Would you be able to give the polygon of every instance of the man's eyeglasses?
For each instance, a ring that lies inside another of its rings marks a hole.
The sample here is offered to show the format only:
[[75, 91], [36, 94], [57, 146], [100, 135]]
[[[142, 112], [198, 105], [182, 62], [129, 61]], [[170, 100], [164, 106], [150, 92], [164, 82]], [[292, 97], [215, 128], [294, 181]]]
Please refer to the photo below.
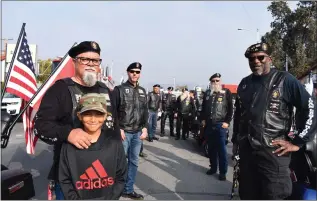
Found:
[[83, 57], [76, 57], [76, 58], [81, 64], [86, 65], [90, 63], [91, 61], [93, 65], [100, 65], [102, 61], [102, 59], [94, 59]]
[[129, 71], [132, 75], [133, 73], [140, 74], [140, 71], [129, 70], [131, 71]]
[[247, 59], [251, 62], [255, 61], [257, 58], [261, 63], [263, 61], [265, 57], [268, 57], [264, 55], [259, 55], [261, 56], [256, 56], [250, 57]]
[[221, 81], [219, 80], [211, 80], [212, 83], [219, 82]]

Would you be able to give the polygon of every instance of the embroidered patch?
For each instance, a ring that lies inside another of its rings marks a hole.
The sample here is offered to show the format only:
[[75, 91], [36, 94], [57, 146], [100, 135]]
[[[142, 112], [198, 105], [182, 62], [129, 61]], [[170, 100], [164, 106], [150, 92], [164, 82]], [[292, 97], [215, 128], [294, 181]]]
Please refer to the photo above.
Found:
[[280, 95], [279, 91], [275, 90], [274, 90], [272, 94], [272, 96], [275, 100], [276, 99], [280, 97]]
[[125, 89], [125, 92], [128, 93], [129, 93], [129, 89]]

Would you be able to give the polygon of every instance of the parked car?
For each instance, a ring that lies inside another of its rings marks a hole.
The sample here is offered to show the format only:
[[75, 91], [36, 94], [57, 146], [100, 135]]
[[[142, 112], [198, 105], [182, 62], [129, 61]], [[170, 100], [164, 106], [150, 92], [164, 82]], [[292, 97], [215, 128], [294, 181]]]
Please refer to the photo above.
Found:
[[20, 112], [22, 101], [23, 100], [19, 97], [13, 94], [9, 93], [5, 93], [1, 104], [1, 111], [6, 110], [7, 113], [11, 115], [18, 115]]

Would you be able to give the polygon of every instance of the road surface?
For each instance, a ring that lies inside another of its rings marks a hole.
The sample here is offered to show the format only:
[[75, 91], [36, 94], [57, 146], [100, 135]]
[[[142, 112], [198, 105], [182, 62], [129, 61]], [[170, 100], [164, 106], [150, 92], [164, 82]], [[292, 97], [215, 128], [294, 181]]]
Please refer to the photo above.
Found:
[[[228, 199], [231, 192], [233, 167], [232, 169], [231, 153], [232, 143], [227, 145], [229, 165], [227, 177], [227, 181], [218, 181], [218, 175], [209, 176], [205, 174], [209, 167], [209, 161], [203, 154], [202, 149], [192, 137], [187, 140], [180, 140], [176, 141], [174, 138], [166, 137], [160, 137], [159, 141], [149, 142], [144, 140], [144, 152], [149, 156], [145, 158], [140, 158], [139, 166], [135, 186], [136, 191], [145, 195], [145, 199], [150, 200], [199, 200]], [[47, 176], [52, 163], [53, 151], [52, 146], [49, 146], [39, 140], [36, 147], [35, 155], [28, 155], [26, 152], [22, 123], [18, 123], [14, 128], [7, 148], [2, 150], [2, 163], [10, 168], [22, 168], [31, 172], [33, 176], [36, 194], [34, 199], [47, 199]], [[120, 199], [126, 200], [124, 197]]]

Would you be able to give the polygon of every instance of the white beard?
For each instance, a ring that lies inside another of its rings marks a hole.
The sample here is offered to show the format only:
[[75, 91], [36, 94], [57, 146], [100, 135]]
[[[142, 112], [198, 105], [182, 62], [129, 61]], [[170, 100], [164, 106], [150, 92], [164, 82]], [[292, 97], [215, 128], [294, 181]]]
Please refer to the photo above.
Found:
[[83, 82], [89, 87], [91, 87], [95, 85], [97, 81], [97, 76], [96, 72], [86, 72], [88, 71], [84, 72], [83, 77]]
[[211, 95], [213, 92], [220, 92], [222, 90], [222, 86], [219, 84], [210, 84]]

